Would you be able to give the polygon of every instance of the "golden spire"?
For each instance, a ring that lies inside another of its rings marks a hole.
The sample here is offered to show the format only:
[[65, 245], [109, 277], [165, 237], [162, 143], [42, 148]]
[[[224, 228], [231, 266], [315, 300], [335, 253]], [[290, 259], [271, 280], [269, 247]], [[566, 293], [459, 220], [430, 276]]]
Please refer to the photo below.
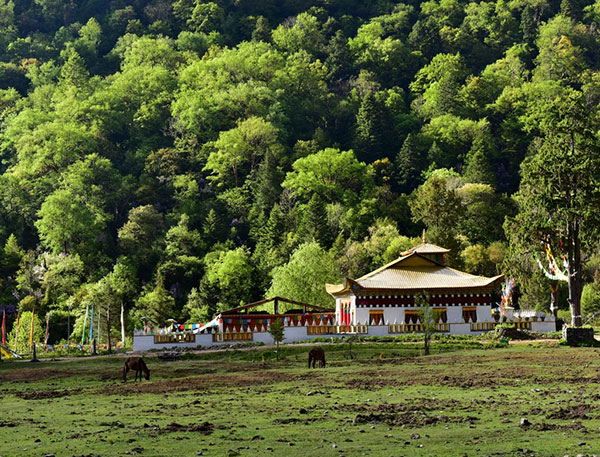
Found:
[[427, 239], [426, 229], [423, 229], [423, 236], [422, 234], [423, 239], [423, 243], [427, 243], [428, 242]]

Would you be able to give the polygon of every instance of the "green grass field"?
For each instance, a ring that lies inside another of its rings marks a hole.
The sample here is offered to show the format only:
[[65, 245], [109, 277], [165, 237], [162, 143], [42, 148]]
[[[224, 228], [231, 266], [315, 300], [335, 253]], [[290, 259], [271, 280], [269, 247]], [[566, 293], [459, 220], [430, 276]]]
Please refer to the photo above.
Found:
[[[13, 362], [0, 364], [0, 456], [115, 456], [132, 455], [155, 456], [363, 456], [556, 456], [600, 453], [600, 350], [587, 348], [575, 349], [540, 343], [512, 345], [503, 349], [485, 349], [479, 344], [437, 344], [429, 357], [419, 356], [419, 345], [385, 343], [353, 345], [354, 358], [350, 358], [347, 345], [324, 345], [329, 362], [326, 369], [306, 369], [306, 355], [310, 347], [291, 345], [280, 350], [283, 360], [276, 362], [271, 348], [186, 354], [185, 359], [166, 363], [152, 356], [146, 356], [152, 380], [134, 384], [132, 373], [126, 385], [120, 380], [124, 358], [115, 356], [39, 363]], [[527, 427], [519, 424], [524, 416], [531, 423]]]

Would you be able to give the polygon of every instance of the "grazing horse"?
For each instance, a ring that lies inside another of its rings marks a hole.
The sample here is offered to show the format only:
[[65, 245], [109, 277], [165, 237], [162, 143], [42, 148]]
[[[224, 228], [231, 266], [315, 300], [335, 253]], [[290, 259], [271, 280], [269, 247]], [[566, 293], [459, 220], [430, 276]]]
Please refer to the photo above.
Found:
[[126, 377], [129, 370], [135, 371], [136, 373], [134, 381], [138, 381], [137, 380], [138, 375], [141, 382], [142, 380], [142, 371], [146, 380], [150, 380], [150, 372], [146, 365], [144, 361], [141, 357], [133, 357], [127, 359], [124, 364], [123, 377], [124, 382], [126, 382]]
[[309, 352], [308, 359], [308, 368], [310, 368], [312, 362], [312, 368], [316, 368], [315, 367], [316, 362], [320, 362], [318, 366], [322, 368], [326, 366], [325, 358], [325, 354], [322, 348], [318, 347], [313, 349]]

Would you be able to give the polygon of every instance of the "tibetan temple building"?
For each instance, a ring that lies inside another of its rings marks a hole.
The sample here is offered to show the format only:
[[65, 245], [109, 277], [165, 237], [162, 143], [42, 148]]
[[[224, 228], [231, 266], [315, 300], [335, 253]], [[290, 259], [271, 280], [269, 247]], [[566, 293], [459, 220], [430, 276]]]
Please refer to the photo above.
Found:
[[438, 330], [454, 333], [469, 333], [473, 330], [484, 330], [495, 328], [497, 316], [492, 316], [492, 295], [499, 290], [502, 275], [490, 278], [468, 274], [446, 266], [445, 257], [450, 250], [428, 243], [425, 237], [423, 243], [405, 252], [394, 261], [357, 279], [346, 278], [341, 285], [327, 285], [327, 290], [336, 300], [336, 319], [343, 326], [367, 325], [372, 326], [386, 326], [389, 333], [402, 333], [413, 329], [419, 331], [419, 307], [415, 299], [417, 295], [425, 293], [429, 295], [429, 302], [438, 317]]
[[[401, 257], [386, 265], [357, 279], [346, 278], [340, 285], [326, 285], [327, 291], [336, 299], [335, 311], [279, 297], [248, 304], [219, 313], [207, 324], [182, 325], [176, 330], [147, 328], [134, 332], [134, 351], [167, 348], [208, 346], [244, 342], [273, 343], [269, 328], [274, 319], [281, 319], [284, 325], [284, 342], [306, 341], [319, 337], [340, 337], [346, 335], [384, 336], [404, 333], [421, 332], [420, 313], [424, 297], [435, 311], [437, 331], [455, 334], [479, 333], [493, 330], [502, 318], [514, 323], [517, 328], [540, 332], [555, 331], [554, 318], [535, 311], [515, 311], [511, 308], [503, 310], [503, 316], [492, 311], [499, 301], [501, 275], [490, 278], [468, 274], [448, 267], [444, 258], [450, 250], [428, 243], [425, 237], [423, 243], [403, 253]], [[286, 303], [296, 307], [282, 313], [278, 303]], [[264, 308], [272, 302], [272, 309]]]

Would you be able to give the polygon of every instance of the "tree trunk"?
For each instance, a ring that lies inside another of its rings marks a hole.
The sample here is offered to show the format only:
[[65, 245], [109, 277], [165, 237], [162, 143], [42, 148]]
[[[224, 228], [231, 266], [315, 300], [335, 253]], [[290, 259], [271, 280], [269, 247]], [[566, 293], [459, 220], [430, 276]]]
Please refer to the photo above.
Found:
[[112, 353], [111, 344], [111, 330], [110, 311], [110, 306], [108, 306], [107, 309], [107, 337], [108, 351], [110, 355]]
[[550, 310], [552, 315], [555, 319], [556, 321], [558, 309], [558, 300], [559, 282], [557, 281], [552, 281], [551, 284], [551, 297]]
[[568, 223], [567, 230], [567, 245], [568, 283], [569, 295], [568, 300], [571, 312], [571, 325], [574, 327], [582, 327], [581, 304], [582, 282], [581, 259], [579, 232], [579, 222], [575, 221], [572, 228]]
[[126, 346], [125, 345], [125, 332], [124, 313], [124, 303], [122, 299], [121, 301], [121, 314], [120, 318], [121, 324], [121, 333], [122, 347]]

